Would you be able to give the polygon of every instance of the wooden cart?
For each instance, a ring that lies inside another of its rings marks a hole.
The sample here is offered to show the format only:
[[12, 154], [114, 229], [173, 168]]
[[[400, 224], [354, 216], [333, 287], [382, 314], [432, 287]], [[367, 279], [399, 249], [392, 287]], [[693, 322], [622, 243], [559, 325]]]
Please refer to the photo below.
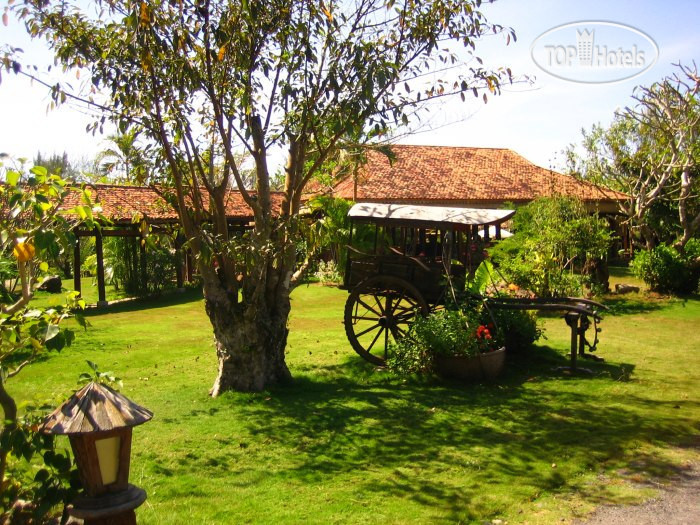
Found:
[[[373, 364], [384, 365], [390, 343], [405, 335], [416, 311], [426, 315], [431, 310], [443, 304], [449, 289], [448, 278], [458, 287], [463, 286], [467, 274], [475, 269], [483, 258], [483, 246], [489, 243], [492, 234], [496, 239], [501, 239], [501, 224], [513, 216], [514, 210], [496, 210], [450, 207], [373, 203], [358, 203], [349, 210], [350, 226], [350, 242], [343, 286], [350, 293], [345, 307], [344, 323], [349, 342], [355, 351]], [[358, 247], [359, 231], [364, 233], [364, 250]]]
[[[380, 366], [385, 364], [391, 343], [406, 335], [417, 311], [424, 315], [444, 304], [451, 282], [455, 289], [463, 288], [467, 275], [475, 270], [484, 257], [484, 249], [493, 239], [500, 240], [504, 232], [500, 226], [514, 215], [515, 210], [502, 210], [376, 203], [357, 203], [349, 211], [350, 235], [343, 287], [350, 292], [344, 310], [344, 324], [348, 339], [354, 350], [366, 360]], [[486, 299], [490, 306], [497, 308], [561, 311], [572, 330], [572, 366], [576, 368], [576, 354], [583, 355], [586, 346], [594, 349], [598, 339], [591, 345], [584, 337], [592, 322], [597, 334], [598, 311], [606, 307], [592, 301], [563, 297], [549, 300], [527, 299]]]

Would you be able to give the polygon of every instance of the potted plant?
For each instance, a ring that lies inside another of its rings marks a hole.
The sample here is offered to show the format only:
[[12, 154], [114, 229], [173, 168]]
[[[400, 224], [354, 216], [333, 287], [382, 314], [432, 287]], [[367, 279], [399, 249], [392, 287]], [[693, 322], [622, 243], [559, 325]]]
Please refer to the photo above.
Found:
[[399, 340], [389, 361], [389, 367], [399, 373], [404, 374], [434, 372], [441, 376], [463, 379], [494, 379], [501, 371], [505, 361], [505, 351], [502, 334], [492, 323], [486, 320], [490, 317], [487, 312], [476, 310], [463, 311], [459, 310], [441, 310], [424, 317], [417, 317], [406, 337]]

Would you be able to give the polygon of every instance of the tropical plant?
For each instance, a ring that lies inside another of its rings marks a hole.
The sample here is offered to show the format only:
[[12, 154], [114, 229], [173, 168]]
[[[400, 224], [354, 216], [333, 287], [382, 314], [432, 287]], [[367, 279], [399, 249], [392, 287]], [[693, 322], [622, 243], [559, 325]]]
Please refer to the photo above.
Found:
[[336, 284], [341, 283], [342, 277], [338, 267], [334, 261], [324, 261], [319, 261], [315, 275], [321, 284]]
[[539, 340], [543, 335], [543, 329], [538, 326], [536, 313], [524, 310], [514, 310], [491, 308], [491, 314], [496, 325], [503, 335], [504, 345], [509, 353], [521, 352], [530, 349], [535, 341]]
[[693, 263], [700, 254], [700, 240], [692, 239], [686, 245], [685, 255], [680, 253], [672, 247], [665, 244], [660, 244], [652, 249], [639, 251], [635, 256], [630, 265], [634, 274], [641, 279], [649, 286], [650, 290], [663, 293], [682, 294], [697, 292], [700, 276], [700, 268]]
[[134, 128], [120, 134], [110, 135], [107, 139], [111, 145], [97, 154], [96, 162], [101, 170], [111, 181], [126, 184], [135, 184], [146, 181], [148, 164], [144, 152], [137, 143], [138, 133]]

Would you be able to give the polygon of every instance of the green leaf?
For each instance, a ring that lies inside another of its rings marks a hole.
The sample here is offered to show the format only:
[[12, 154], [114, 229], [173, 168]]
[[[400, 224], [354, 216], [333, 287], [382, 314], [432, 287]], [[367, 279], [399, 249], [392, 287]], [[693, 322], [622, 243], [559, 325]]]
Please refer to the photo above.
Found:
[[36, 247], [40, 250], [48, 250], [53, 247], [56, 243], [56, 236], [53, 232], [49, 231], [41, 231], [36, 232], [34, 240]]
[[38, 176], [46, 177], [48, 174], [48, 170], [43, 166], [35, 166], [31, 168], [30, 172]]
[[50, 475], [49, 471], [46, 469], [40, 469], [35, 476], [34, 481], [40, 483], [42, 483], [48, 479]]
[[6, 174], [6, 181], [8, 185], [14, 187], [18, 184], [20, 177], [20, 173], [15, 171], [8, 171]]
[[49, 268], [49, 266], [47, 262], [46, 261], [43, 261], [39, 264], [39, 268], [41, 272], [48, 272]]
[[59, 326], [55, 324], [48, 324], [44, 335], [44, 340], [45, 342], [50, 340], [57, 336], [59, 334], [60, 330]]

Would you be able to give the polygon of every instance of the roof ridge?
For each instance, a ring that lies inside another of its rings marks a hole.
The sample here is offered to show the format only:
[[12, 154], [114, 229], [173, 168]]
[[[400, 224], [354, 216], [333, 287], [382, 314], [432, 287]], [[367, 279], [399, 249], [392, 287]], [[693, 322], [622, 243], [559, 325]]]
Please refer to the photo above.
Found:
[[429, 145], [407, 144], [389, 144], [388, 147], [407, 147], [409, 148], [414, 147], [437, 148], [464, 149], [475, 149], [498, 150], [511, 151], [517, 153], [513, 150], [509, 148], [504, 147], [486, 146], [465, 146], [443, 145]]

